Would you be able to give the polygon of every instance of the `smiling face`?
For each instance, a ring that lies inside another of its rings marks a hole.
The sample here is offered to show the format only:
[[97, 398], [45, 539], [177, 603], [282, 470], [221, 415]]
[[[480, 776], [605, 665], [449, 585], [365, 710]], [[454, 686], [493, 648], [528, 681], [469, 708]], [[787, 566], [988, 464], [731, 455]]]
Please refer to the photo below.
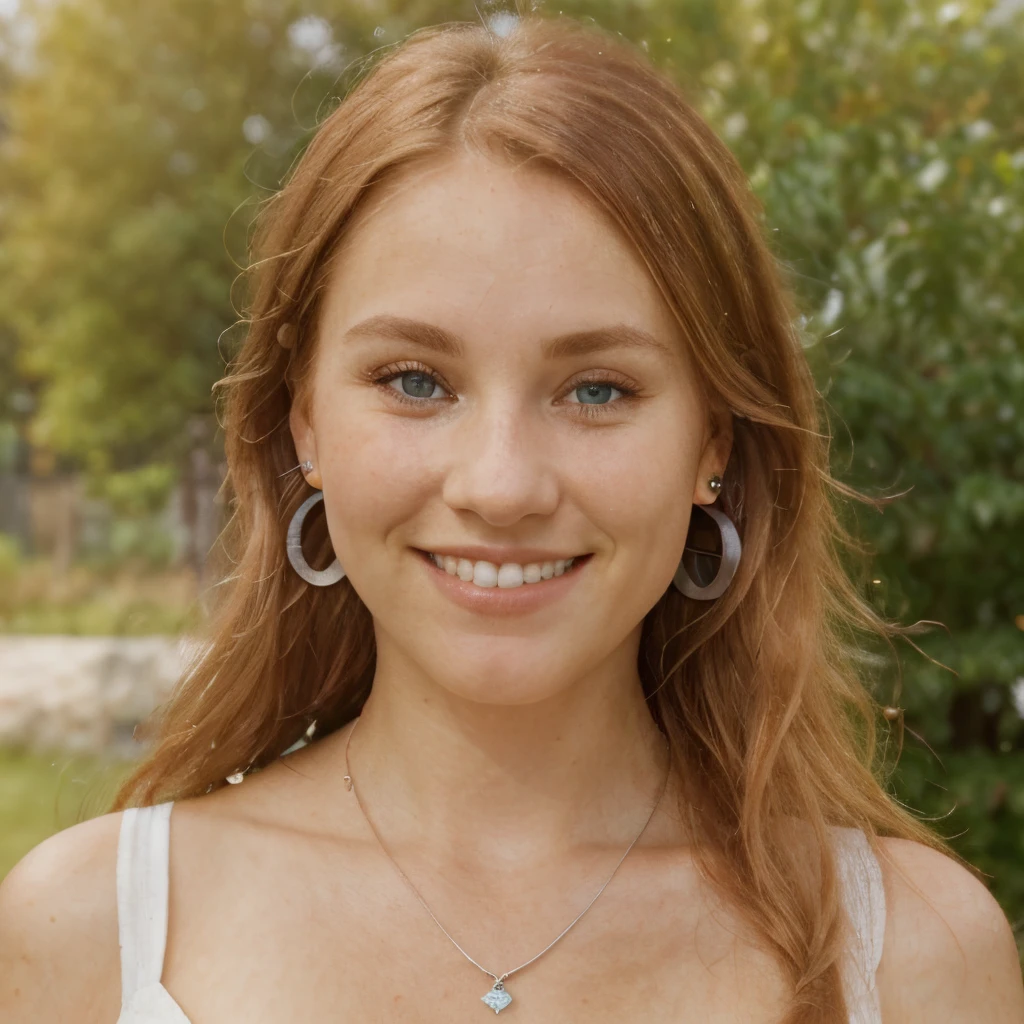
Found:
[[[352, 584], [374, 618], [379, 666], [391, 666], [467, 699], [491, 704], [522, 704], [545, 699], [616, 664], [633, 678], [642, 619], [668, 587], [682, 554], [692, 506], [714, 500], [706, 480], [726, 467], [731, 439], [727, 419], [715, 437], [675, 321], [641, 262], [614, 227], [565, 182], [526, 166], [516, 170], [468, 153], [409, 173], [398, 190], [358, 211], [330, 278], [306, 389], [293, 406], [291, 427], [299, 459], [314, 462], [308, 481], [322, 490], [332, 544]], [[518, 578], [513, 566], [490, 588], [486, 567], [477, 566], [476, 582], [449, 575], [423, 552], [447, 552], [455, 569], [480, 561], [531, 563], [587, 555], [561, 575], [509, 588]]]

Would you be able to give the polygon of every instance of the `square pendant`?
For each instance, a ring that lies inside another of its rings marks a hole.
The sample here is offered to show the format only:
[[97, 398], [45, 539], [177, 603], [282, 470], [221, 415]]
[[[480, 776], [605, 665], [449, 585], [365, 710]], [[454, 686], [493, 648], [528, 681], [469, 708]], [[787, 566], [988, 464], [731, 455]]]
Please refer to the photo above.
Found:
[[506, 990], [495, 985], [491, 990], [482, 997], [482, 1001], [497, 1014], [511, 1003], [512, 998]]

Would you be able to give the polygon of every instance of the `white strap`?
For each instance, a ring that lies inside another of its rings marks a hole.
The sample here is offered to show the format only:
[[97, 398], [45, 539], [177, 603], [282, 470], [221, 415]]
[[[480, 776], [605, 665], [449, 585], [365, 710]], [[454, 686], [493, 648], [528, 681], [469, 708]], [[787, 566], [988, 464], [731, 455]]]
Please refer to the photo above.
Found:
[[122, 1003], [127, 1004], [136, 991], [161, 981], [167, 934], [169, 847], [169, 818], [173, 802], [168, 801], [154, 806], [128, 808], [123, 811], [117, 855], [117, 885], [118, 919], [122, 979]]
[[881, 959], [886, 917], [885, 895], [880, 865], [863, 831], [859, 829], [835, 827], [833, 831], [836, 839], [837, 868], [845, 907], [853, 930], [843, 968], [843, 984], [848, 1006], [850, 1024], [883, 1024], [875, 982], [875, 975]]

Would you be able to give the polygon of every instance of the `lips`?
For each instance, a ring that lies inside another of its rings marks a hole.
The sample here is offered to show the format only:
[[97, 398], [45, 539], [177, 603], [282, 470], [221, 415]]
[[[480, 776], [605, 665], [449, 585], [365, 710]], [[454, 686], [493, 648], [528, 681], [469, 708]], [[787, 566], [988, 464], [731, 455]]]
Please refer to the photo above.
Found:
[[563, 560], [528, 563], [524, 565], [513, 562], [496, 563], [486, 560], [471, 561], [466, 558], [456, 558], [453, 554], [443, 557], [435, 553], [420, 551], [420, 553], [446, 574], [485, 588], [496, 586], [510, 589], [525, 584], [537, 584], [571, 571], [576, 564], [590, 557], [583, 555]]
[[574, 559], [569, 567], [556, 576], [553, 571], [543, 578], [531, 573], [536, 579], [528, 583], [520, 566], [511, 562], [499, 568], [483, 559], [474, 564], [463, 559], [463, 575], [449, 573], [445, 568], [439, 567], [430, 553], [415, 549], [426, 568], [429, 577], [451, 601], [472, 612], [487, 615], [512, 615], [527, 614], [561, 599], [572, 590], [591, 559], [592, 552]]

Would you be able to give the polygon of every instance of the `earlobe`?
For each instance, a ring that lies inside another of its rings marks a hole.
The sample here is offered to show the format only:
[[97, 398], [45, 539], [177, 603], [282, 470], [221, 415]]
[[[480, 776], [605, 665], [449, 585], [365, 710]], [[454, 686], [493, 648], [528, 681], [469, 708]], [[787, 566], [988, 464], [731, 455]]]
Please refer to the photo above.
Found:
[[731, 413], [727, 409], [719, 411], [712, 421], [712, 434], [705, 445], [696, 482], [693, 504], [707, 505], [714, 502], [721, 488], [721, 484], [712, 487], [710, 481], [723, 479], [731, 454], [733, 438]]
[[709, 505], [715, 502], [721, 489], [725, 474], [725, 468], [728, 462], [729, 449], [723, 455], [720, 449], [712, 444], [708, 448], [704, 457], [701, 461], [694, 489], [693, 504], [702, 505]]
[[315, 436], [307, 415], [300, 401], [294, 401], [289, 414], [289, 426], [296, 452], [300, 462], [300, 467], [308, 483], [318, 489], [322, 489], [322, 479], [319, 469]]

